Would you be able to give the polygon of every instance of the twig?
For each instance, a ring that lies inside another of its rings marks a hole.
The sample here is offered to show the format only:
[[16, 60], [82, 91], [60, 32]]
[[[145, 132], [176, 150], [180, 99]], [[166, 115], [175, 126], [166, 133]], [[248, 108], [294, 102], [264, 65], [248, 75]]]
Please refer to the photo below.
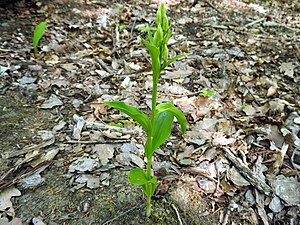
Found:
[[226, 213], [222, 222], [222, 225], [227, 225], [230, 213], [230, 212], [229, 208]]
[[174, 210], [176, 214], [180, 225], [183, 225], [180, 215], [177, 208], [176, 208], [174, 204], [171, 204], [171, 205]]
[[17, 156], [26, 154], [30, 151], [34, 150], [35, 149], [42, 149], [51, 145], [54, 144], [55, 140], [55, 138], [51, 138], [51, 139], [44, 142], [40, 144], [36, 145], [25, 146], [23, 149], [10, 152], [6, 153], [3, 153], [1, 156], [4, 158], [9, 159], [7, 158], [12, 158]]
[[244, 26], [246, 28], [254, 25], [261, 22], [265, 21], [265, 18], [261, 18], [259, 19], [258, 19], [249, 23]]
[[203, 169], [196, 167], [192, 167], [188, 168], [185, 168], [181, 169], [182, 172], [194, 174], [199, 175], [205, 177], [210, 180], [215, 182], [218, 183], [218, 181], [212, 177], [210, 176], [209, 172]]
[[[26, 177], [30, 176], [36, 173], [39, 173], [45, 170], [51, 163], [50, 161], [45, 161], [43, 162], [42, 162], [36, 166], [31, 168], [28, 168], [28, 170], [24, 169], [24, 170], [19, 172], [19, 174], [12, 174], [14, 172], [19, 168], [20, 164], [16, 165], [15, 167], [10, 170], [3, 176], [6, 180], [5, 180], [1, 178], [0, 181], [0, 192], [5, 189], [11, 186], [16, 183], [17, 183], [22, 179]], [[12, 175], [12, 178], [7, 177], [10, 175]]]
[[225, 18], [227, 19], [223, 12], [214, 6], [210, 1], [206, 0], [203, 1], [205, 2], [211, 7], [214, 9]]
[[200, 91], [191, 93], [183, 94], [160, 94], [161, 97], [162, 95], [165, 96], [169, 96], [179, 98], [184, 97], [197, 96], [202, 92]]
[[109, 220], [102, 224], [103, 225], [109, 224], [110, 223], [123, 216], [127, 214], [137, 208], [140, 207], [143, 202], [141, 202], [139, 203], [130, 209], [113, 218]]
[[99, 57], [95, 56], [94, 56], [96, 60], [105, 71], [112, 75], [113, 74], [112, 70], [110, 70], [107, 66]]
[[265, 21], [262, 25], [265, 27], [282, 27], [286, 29], [288, 29], [294, 31], [295, 31], [295, 29], [288, 26], [287, 25], [274, 22], [270, 21]]
[[272, 190], [270, 186], [266, 184], [263, 180], [252, 171], [251, 171], [247, 165], [246, 165], [240, 160], [236, 157], [234, 155], [230, 150], [224, 147], [220, 148], [222, 149], [224, 153], [226, 158], [230, 160], [233, 164], [239, 171], [244, 178], [252, 185], [258, 189], [260, 191], [269, 196], [272, 192]]
[[112, 34], [113, 44], [113, 48], [110, 54], [111, 55], [112, 55], [117, 52], [118, 48], [120, 47], [120, 43], [119, 34], [118, 26], [116, 26], [115, 29], [115, 38], [113, 35], [113, 31]]
[[96, 141], [77, 141], [72, 140], [64, 142], [66, 144], [111, 144], [124, 143], [131, 142], [131, 140], [112, 140]]
[[[135, 135], [139, 133], [139, 130], [137, 129], [133, 129], [129, 130], [121, 127], [112, 126], [104, 124], [99, 122], [85, 121], [85, 124], [86, 128], [96, 129], [103, 130], [110, 130], [119, 132], [123, 134], [131, 134]], [[82, 118], [75, 114], [73, 117], [74, 121], [77, 122], [77, 121]]]
[[129, 37], [130, 37], [128, 41], [129, 42], [132, 38], [133, 32], [137, 19], [137, 17], [136, 17], [131, 28], [130, 34]]

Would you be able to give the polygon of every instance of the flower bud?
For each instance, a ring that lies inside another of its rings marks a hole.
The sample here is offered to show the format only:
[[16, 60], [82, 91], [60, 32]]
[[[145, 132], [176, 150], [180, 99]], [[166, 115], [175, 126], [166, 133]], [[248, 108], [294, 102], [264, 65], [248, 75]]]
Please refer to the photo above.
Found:
[[156, 20], [156, 24], [157, 26], [162, 23], [162, 16], [160, 8], [159, 8], [157, 12]]
[[159, 9], [160, 12], [161, 10], [161, 15], [162, 17], [166, 16], [166, 9], [164, 4], [162, 3]]
[[167, 45], [168, 44], [164, 44], [162, 47], [162, 54], [161, 52], [162, 58], [165, 62], [166, 61], [168, 60], [168, 55], [169, 51]]
[[163, 40], [163, 31], [161, 25], [162, 24], [158, 24], [157, 29], [154, 36], [153, 42], [156, 47], [160, 47], [161, 44]]
[[165, 14], [162, 18], [162, 27], [164, 32], [167, 32], [169, 29], [169, 23], [168, 18]]

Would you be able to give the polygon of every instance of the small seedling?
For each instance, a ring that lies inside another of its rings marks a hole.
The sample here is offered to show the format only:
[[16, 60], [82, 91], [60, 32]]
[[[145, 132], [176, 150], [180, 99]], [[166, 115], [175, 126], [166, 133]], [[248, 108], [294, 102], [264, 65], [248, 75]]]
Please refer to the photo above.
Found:
[[33, 39], [34, 55], [35, 58], [37, 58], [37, 47], [39, 42], [42, 37], [48, 21], [46, 20], [42, 22], [37, 25], [34, 30]]
[[215, 93], [215, 91], [213, 90], [209, 91], [209, 90], [204, 89], [200, 91], [199, 95], [203, 97], [212, 97]]
[[121, 127], [119, 128], [123, 127], [123, 124], [119, 122], [120, 123], [109, 123], [106, 125], [117, 127]]
[[241, 109], [242, 111], [245, 110], [245, 109], [248, 105], [246, 101], [243, 101], [242, 104]]
[[151, 198], [154, 194], [157, 180], [156, 177], [152, 176], [151, 169], [152, 157], [157, 148], [164, 143], [171, 133], [172, 124], [175, 116], [180, 125], [183, 134], [186, 130], [187, 121], [182, 111], [177, 108], [171, 103], [162, 103], [157, 105], [156, 98], [157, 100], [157, 89], [159, 77], [162, 70], [175, 61], [187, 55], [188, 54], [182, 54], [169, 59], [169, 52], [167, 44], [172, 34], [170, 30], [170, 27], [164, 4], [161, 4], [157, 12], [156, 21], [156, 28], [153, 36], [151, 27], [148, 30], [148, 41], [142, 38], [141, 39], [143, 43], [149, 51], [152, 62], [153, 90], [152, 91], [152, 106], [150, 118], [143, 112], [137, 108], [128, 105], [120, 101], [104, 102], [108, 105], [126, 114], [139, 123], [144, 129], [147, 136], [144, 148], [145, 155], [147, 159], [147, 166], [146, 171], [140, 168], [136, 168], [130, 171], [128, 178], [130, 183], [141, 186], [146, 196], [146, 214], [148, 218], [151, 213]]
[[126, 28], [126, 25], [124, 24], [120, 24], [122, 25], [118, 25], [120, 31], [121, 30], [122, 30]]
[[110, 126], [120, 127], [124, 127], [126, 125], [135, 124], [135, 122], [134, 121], [126, 120], [121, 120], [117, 123], [112, 123], [114, 122], [107, 124]]

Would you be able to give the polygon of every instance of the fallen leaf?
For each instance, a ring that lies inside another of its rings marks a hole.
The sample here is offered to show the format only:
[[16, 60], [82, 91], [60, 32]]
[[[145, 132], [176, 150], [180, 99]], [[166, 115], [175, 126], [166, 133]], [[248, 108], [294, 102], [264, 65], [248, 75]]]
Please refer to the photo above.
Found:
[[130, 153], [120, 153], [120, 154], [116, 156], [116, 160], [123, 165], [131, 165], [131, 162], [140, 167], [140, 168], [144, 168], [144, 162], [141, 158], [134, 154]]
[[227, 145], [231, 144], [235, 142], [235, 139], [233, 138], [226, 138], [224, 133], [222, 132], [215, 132], [215, 134], [214, 132], [212, 136], [213, 138], [212, 143], [215, 145]]
[[60, 106], [64, 104], [63, 103], [56, 95], [52, 94], [49, 99], [44, 102], [40, 107], [40, 108], [45, 109], [50, 109], [56, 106]]
[[93, 153], [94, 151], [97, 155], [101, 163], [101, 165], [107, 165], [107, 164], [109, 161], [109, 159], [113, 158], [114, 154], [114, 150], [115, 150], [113, 145], [109, 144], [96, 144], [93, 148]]
[[247, 186], [251, 184], [239, 173], [235, 167], [232, 167], [229, 171], [228, 175], [227, 176], [235, 185], [240, 186]]
[[78, 171], [81, 172], [91, 171], [99, 167], [101, 165], [96, 160], [89, 157], [81, 157], [83, 158], [79, 158], [75, 161], [69, 166], [69, 171], [72, 172]]
[[286, 63], [282, 63], [280, 67], [279, 66], [280, 72], [281, 72], [285, 73], [283, 74], [292, 78], [294, 77], [294, 70], [296, 67], [293, 62], [290, 62]]
[[270, 97], [276, 94], [277, 92], [277, 87], [273, 86], [269, 87], [269, 88], [267, 92], [267, 97]]
[[66, 63], [64, 64], [60, 64], [60, 67], [64, 69], [69, 72], [73, 70], [76, 70], [77, 68], [78, 67], [73, 64], [75, 63]]
[[246, 114], [248, 116], [252, 116], [256, 114], [256, 109], [251, 105], [247, 105], [243, 110]]
[[1, 211], [5, 211], [6, 207], [7, 209], [8, 207], [13, 214], [14, 210], [11, 200], [11, 197], [17, 196], [21, 196], [21, 192], [17, 189], [14, 187], [10, 187], [1, 191], [0, 192], [0, 209]]

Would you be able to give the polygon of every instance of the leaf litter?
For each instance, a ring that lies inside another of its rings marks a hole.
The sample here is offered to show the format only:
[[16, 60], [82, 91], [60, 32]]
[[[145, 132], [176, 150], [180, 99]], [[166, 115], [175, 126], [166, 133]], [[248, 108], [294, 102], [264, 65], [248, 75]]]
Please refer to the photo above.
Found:
[[[179, 128], [175, 126], [167, 144], [160, 149], [154, 158], [154, 171], [160, 182], [155, 203], [161, 207], [146, 224], [199, 224], [207, 217], [210, 224], [295, 224], [299, 223], [299, 203], [300, 133], [299, 88], [299, 19], [297, 15], [298, 1], [276, 1], [267, 3], [240, 1], [164, 1], [169, 7], [174, 33], [169, 54], [188, 52], [189, 56], [178, 64], [171, 65], [163, 76], [163, 82], [159, 88], [159, 101], [172, 101], [185, 113], [190, 123], [183, 142], [179, 137]], [[141, 129], [126, 116], [106, 107], [100, 102], [115, 99], [123, 100], [127, 103], [149, 110], [149, 96], [145, 96], [144, 90], [149, 82], [149, 68], [144, 67], [149, 59], [142, 49], [139, 37], [145, 35], [136, 27], [153, 22], [156, 2], [132, 2], [107, 4], [94, 1], [82, 3], [75, 1], [58, 1], [57, 5], [43, 1], [35, 7], [25, 8], [19, 21], [10, 20], [2, 13], [0, 57], [0, 82], [2, 94], [20, 91], [28, 101], [28, 106], [50, 111], [56, 124], [28, 140], [14, 152], [7, 149], [2, 156], [10, 156], [18, 162], [1, 173], [0, 186], [2, 195], [9, 186], [15, 185], [22, 191], [13, 207], [8, 199], [0, 211], [5, 216], [5, 207], [16, 208], [16, 218], [3, 217], [4, 224], [20, 218], [25, 222], [59, 224], [68, 222], [72, 224], [103, 224], [107, 221], [117, 224], [125, 223], [142, 224], [143, 215], [126, 213], [129, 204], [135, 211], [140, 201], [140, 192], [126, 182], [126, 172], [133, 167], [144, 167], [144, 160], [140, 143], [145, 142]], [[31, 29], [32, 21], [26, 20], [26, 15], [38, 13], [50, 19], [45, 35], [40, 44], [41, 49], [38, 60], [33, 60], [30, 50], [30, 35], [21, 25]], [[53, 199], [59, 192], [66, 200], [72, 192], [72, 201], [66, 204]], [[30, 200], [35, 207], [26, 209], [21, 202]], [[114, 202], [118, 207], [98, 205], [99, 198], [103, 203]], [[203, 90], [215, 91], [212, 96], [199, 95]], [[7, 29], [14, 22], [19, 23], [14, 30]], [[27, 178], [31, 186], [21, 186]], [[14, 15], [15, 10], [9, 10], [8, 15]], [[78, 213], [88, 217], [77, 218]], [[65, 206], [78, 200], [76, 205]], [[90, 195], [99, 191], [103, 195]], [[7, 110], [5, 105], [1, 105], [2, 111]], [[47, 200], [54, 205], [44, 205]], [[10, 168], [17, 180], [10, 175]], [[51, 210], [53, 216], [47, 216]], [[169, 201], [175, 202], [172, 207]]]

